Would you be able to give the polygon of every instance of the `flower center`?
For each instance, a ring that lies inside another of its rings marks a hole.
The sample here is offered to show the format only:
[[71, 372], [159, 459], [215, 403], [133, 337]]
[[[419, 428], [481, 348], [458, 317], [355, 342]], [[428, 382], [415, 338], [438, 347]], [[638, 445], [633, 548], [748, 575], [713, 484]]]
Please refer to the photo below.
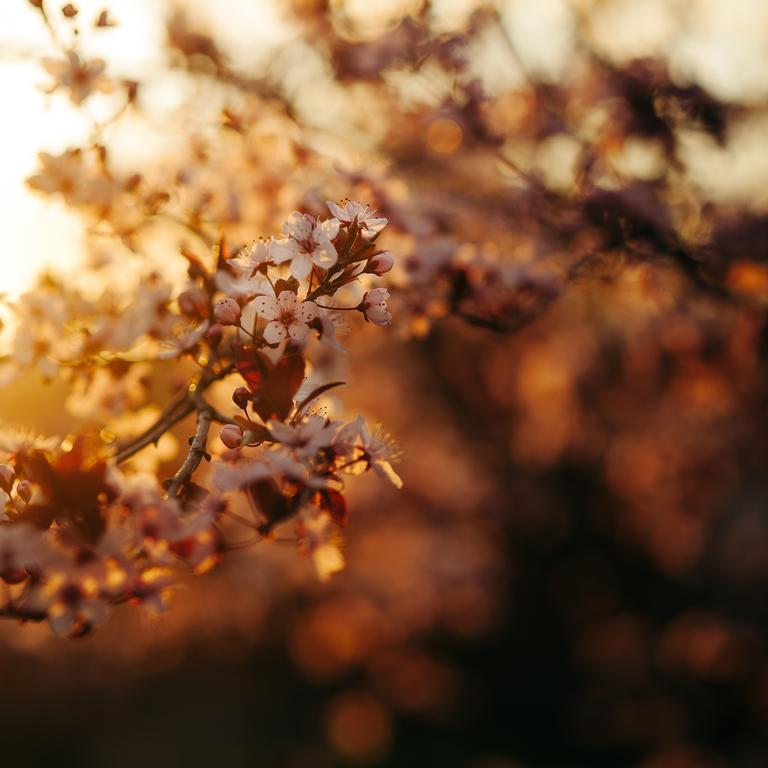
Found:
[[296, 321], [296, 313], [294, 309], [289, 309], [285, 310], [282, 310], [280, 314], [280, 320], [283, 325], [288, 326], [293, 325]]

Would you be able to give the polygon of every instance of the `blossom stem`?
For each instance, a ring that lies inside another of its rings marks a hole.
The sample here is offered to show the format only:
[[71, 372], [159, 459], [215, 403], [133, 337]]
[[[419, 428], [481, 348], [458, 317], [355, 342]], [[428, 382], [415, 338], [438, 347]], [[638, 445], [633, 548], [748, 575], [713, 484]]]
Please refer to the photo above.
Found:
[[329, 310], [352, 311], [358, 311], [358, 306], [352, 307], [328, 306], [327, 306], [316, 302], [317, 306]]

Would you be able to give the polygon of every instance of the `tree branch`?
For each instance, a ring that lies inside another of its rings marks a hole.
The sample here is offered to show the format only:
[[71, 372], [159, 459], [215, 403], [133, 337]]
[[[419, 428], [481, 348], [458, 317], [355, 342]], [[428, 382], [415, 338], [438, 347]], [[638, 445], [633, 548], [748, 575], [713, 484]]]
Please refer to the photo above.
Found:
[[[190, 447], [186, 458], [182, 466], [173, 477], [167, 489], [167, 495], [172, 498], [176, 496], [184, 485], [190, 478], [206, 455], [206, 446], [208, 434], [212, 420], [211, 409], [204, 405], [198, 410], [196, 432], [190, 442]], [[192, 404], [193, 409], [198, 406]]]

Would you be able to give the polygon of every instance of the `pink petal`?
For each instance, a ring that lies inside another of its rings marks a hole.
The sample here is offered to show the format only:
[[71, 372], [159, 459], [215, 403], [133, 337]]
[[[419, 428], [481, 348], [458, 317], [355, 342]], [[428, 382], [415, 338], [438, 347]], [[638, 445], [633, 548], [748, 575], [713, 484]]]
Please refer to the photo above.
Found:
[[282, 291], [277, 299], [279, 306], [281, 312], [291, 312], [296, 307], [296, 294], [291, 291]]
[[299, 343], [304, 342], [308, 334], [309, 330], [308, 326], [303, 323], [292, 323], [288, 329], [288, 333], [293, 340]]
[[348, 214], [345, 210], [335, 203], [329, 200], [326, 203], [332, 215], [341, 221], [349, 221], [350, 219]]
[[263, 336], [265, 341], [269, 344], [277, 344], [285, 338], [287, 334], [285, 326], [274, 320], [268, 324], [264, 330]]
[[309, 274], [312, 268], [312, 260], [309, 254], [302, 252], [295, 256], [291, 266], [293, 277], [299, 280], [306, 278]]
[[274, 240], [269, 243], [268, 248], [269, 257], [275, 264], [279, 264], [294, 258], [298, 250], [298, 244], [293, 240], [289, 238], [284, 238], [280, 240]]
[[298, 308], [297, 314], [300, 320], [305, 323], [309, 323], [317, 316], [318, 312], [317, 305], [309, 301], [305, 301], [300, 304]]
[[258, 315], [268, 320], [272, 320], [277, 317], [279, 310], [278, 304], [274, 297], [266, 296], [259, 296], [254, 299], [252, 303]]
[[327, 242], [318, 245], [315, 249], [312, 255], [312, 259], [317, 266], [324, 269], [328, 269], [336, 264], [338, 257], [336, 250], [332, 243]]

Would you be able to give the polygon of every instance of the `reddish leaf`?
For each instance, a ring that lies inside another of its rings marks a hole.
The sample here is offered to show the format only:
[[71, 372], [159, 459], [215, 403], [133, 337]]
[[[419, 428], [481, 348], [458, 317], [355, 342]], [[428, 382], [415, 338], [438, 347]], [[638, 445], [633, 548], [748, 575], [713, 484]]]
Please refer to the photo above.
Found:
[[234, 350], [235, 364], [237, 370], [243, 378], [248, 386], [249, 390], [254, 393], [259, 392], [262, 386], [264, 378], [268, 370], [269, 361], [264, 358], [252, 345], [244, 345], [237, 345]]
[[71, 451], [63, 454], [52, 464], [43, 452], [33, 451], [22, 456], [18, 464], [27, 478], [41, 487], [45, 501], [28, 507], [21, 517], [42, 528], [47, 528], [55, 521], [70, 524], [77, 533], [90, 543], [96, 543], [104, 532], [103, 506], [116, 495], [114, 490], [108, 483], [106, 477], [106, 463], [102, 460], [88, 464], [85, 448], [86, 442], [82, 437], [77, 439]]
[[264, 421], [274, 418], [282, 421], [288, 416], [293, 407], [293, 397], [304, 379], [305, 364], [304, 359], [298, 353], [287, 353], [280, 360], [277, 365], [268, 371], [261, 390], [253, 405], [254, 409]]
[[265, 534], [270, 532], [275, 525], [295, 514], [297, 501], [300, 495], [290, 498], [283, 495], [274, 480], [266, 479], [247, 486], [245, 490], [252, 507], [259, 512], [264, 519], [264, 523], [259, 526], [259, 531]]

